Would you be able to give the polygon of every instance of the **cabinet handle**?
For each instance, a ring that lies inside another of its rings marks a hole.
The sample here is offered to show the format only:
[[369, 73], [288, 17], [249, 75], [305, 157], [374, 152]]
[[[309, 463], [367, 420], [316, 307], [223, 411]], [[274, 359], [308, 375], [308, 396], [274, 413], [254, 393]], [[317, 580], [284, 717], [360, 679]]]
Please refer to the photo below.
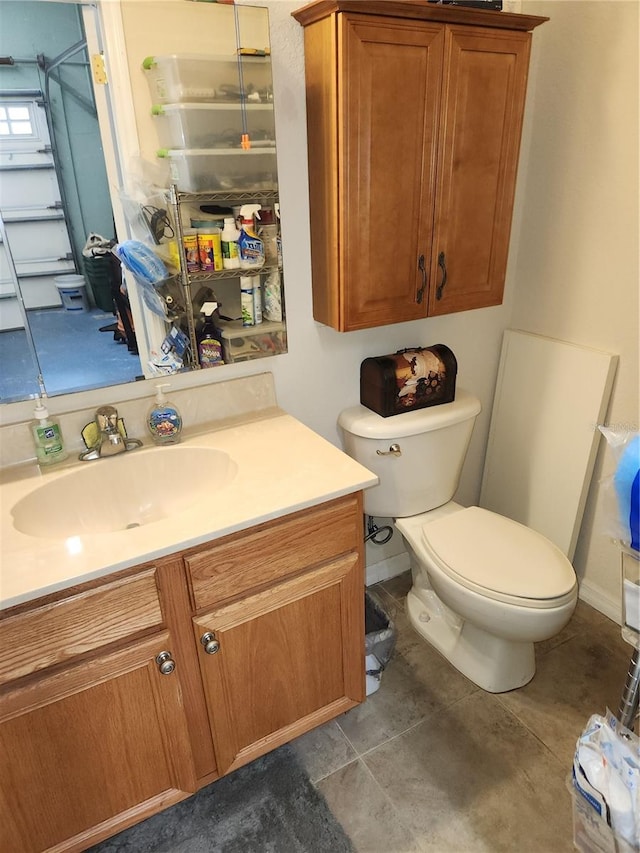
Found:
[[419, 305], [422, 302], [427, 283], [427, 279], [425, 263], [425, 259], [423, 254], [420, 254], [418, 261], [418, 268], [422, 274], [422, 285], [417, 292], [416, 300]]
[[436, 299], [438, 300], [442, 299], [443, 291], [447, 281], [447, 275], [445, 253], [440, 251], [438, 258], [438, 265], [442, 271], [442, 276], [441, 281], [436, 290]]
[[163, 651], [157, 655], [156, 660], [160, 673], [164, 675], [169, 675], [174, 672], [176, 666], [174, 661], [171, 656], [171, 652]]
[[205, 632], [200, 639], [201, 644], [202, 644], [206, 653], [210, 655], [216, 654], [220, 650], [220, 645], [219, 641], [215, 638], [215, 634], [209, 632]]

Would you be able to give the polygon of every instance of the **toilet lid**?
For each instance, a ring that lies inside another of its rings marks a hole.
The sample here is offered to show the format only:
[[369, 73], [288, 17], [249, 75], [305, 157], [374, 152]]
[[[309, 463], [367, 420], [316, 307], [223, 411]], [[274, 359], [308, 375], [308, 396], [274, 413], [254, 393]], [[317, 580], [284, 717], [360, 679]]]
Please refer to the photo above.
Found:
[[572, 565], [560, 549], [542, 535], [523, 525], [508, 518], [478, 507], [470, 507], [425, 524], [422, 529], [423, 544], [442, 569], [465, 586], [500, 597], [516, 598], [530, 603], [559, 598], [571, 594], [577, 581]]

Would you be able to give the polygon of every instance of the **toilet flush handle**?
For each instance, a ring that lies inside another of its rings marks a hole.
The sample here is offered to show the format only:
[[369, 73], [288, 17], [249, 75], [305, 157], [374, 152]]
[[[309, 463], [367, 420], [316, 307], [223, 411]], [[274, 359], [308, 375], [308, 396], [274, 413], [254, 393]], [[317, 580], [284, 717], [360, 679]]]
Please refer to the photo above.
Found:
[[393, 442], [390, 446], [388, 451], [382, 451], [378, 449], [376, 451], [377, 455], [384, 456], [389, 455], [398, 456], [402, 455], [401, 449], [399, 444]]

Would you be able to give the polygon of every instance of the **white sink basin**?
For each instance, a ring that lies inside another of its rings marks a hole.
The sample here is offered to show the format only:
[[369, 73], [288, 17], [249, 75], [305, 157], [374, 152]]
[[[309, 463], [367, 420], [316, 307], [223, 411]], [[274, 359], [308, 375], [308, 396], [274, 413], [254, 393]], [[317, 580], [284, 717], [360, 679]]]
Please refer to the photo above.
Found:
[[69, 537], [121, 531], [160, 521], [185, 512], [201, 502], [209, 503], [213, 515], [222, 490], [237, 474], [237, 464], [225, 453], [212, 448], [177, 446], [134, 450], [112, 457], [89, 462], [41, 485], [14, 505], [11, 511], [14, 527], [22, 533], [39, 538], [64, 539]]

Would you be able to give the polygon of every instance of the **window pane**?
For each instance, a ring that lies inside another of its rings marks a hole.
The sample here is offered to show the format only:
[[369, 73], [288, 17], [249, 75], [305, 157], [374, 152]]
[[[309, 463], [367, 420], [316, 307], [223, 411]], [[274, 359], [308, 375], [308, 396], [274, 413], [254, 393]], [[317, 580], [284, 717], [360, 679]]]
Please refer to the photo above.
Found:
[[24, 106], [17, 106], [15, 107], [9, 107], [8, 112], [10, 119], [15, 120], [23, 120], [30, 121], [30, 116], [28, 107]]
[[32, 128], [31, 123], [27, 121], [28, 122], [12, 122], [11, 126], [11, 130], [12, 134], [17, 135], [32, 135]]
[[0, 120], [4, 120], [3, 121], [7, 119], [6, 111], [4, 107], [0, 106]]

